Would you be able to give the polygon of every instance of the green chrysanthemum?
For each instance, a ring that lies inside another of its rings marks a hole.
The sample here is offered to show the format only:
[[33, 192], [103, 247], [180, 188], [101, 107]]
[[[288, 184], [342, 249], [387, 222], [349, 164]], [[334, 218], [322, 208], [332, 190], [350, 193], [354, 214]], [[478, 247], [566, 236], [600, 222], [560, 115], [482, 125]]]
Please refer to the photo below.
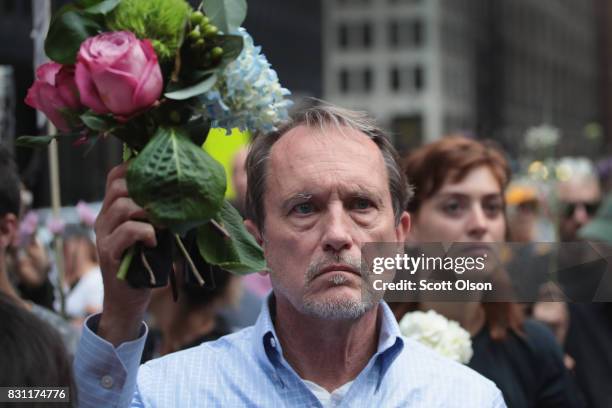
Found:
[[138, 38], [150, 40], [160, 60], [165, 61], [172, 59], [177, 51], [184, 27], [185, 21], [190, 14], [191, 6], [184, 0], [122, 0], [108, 17], [106, 22], [109, 29], [113, 31], [127, 30], [133, 32]]

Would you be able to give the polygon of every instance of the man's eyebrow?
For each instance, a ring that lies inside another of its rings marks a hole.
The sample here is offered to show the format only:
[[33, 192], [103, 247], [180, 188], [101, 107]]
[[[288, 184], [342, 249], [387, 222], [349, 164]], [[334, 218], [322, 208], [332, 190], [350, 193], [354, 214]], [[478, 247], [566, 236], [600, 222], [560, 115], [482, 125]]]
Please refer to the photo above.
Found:
[[383, 198], [380, 192], [367, 188], [368, 187], [359, 186], [358, 188], [347, 191], [342, 195], [348, 196], [350, 198], [361, 198], [368, 199], [380, 206], [383, 202]]
[[[464, 197], [468, 197], [471, 195], [458, 191], [445, 191], [447, 192], [442, 192], [437, 195], [442, 199], [446, 198], [451, 197], [458, 197], [462, 198]], [[495, 197], [495, 198], [499, 197], [503, 198], [503, 194], [500, 192], [490, 192], [482, 195], [483, 198], [490, 198]]]
[[313, 194], [308, 192], [300, 192], [290, 196], [282, 201], [282, 208], [287, 210], [291, 208], [294, 205], [301, 202], [311, 200], [313, 196]]

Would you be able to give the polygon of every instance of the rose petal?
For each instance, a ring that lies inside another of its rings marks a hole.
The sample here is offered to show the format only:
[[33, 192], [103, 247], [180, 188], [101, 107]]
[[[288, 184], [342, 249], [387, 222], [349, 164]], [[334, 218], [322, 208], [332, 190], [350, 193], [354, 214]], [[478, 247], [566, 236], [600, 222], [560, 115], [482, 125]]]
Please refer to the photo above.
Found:
[[57, 93], [55, 88], [47, 84], [42, 84], [39, 88], [38, 96], [39, 100], [39, 105], [38, 109], [44, 113], [47, 117], [60, 131], [65, 132], [69, 131], [70, 127], [65, 117], [61, 112], [61, 110], [66, 108], [64, 103]]
[[91, 109], [95, 112], [101, 114], [109, 113], [109, 111], [100, 98], [95, 84], [93, 81], [87, 66], [87, 63], [79, 58], [75, 71], [75, 80], [79, 93], [81, 103]]
[[77, 88], [74, 77], [75, 71], [73, 66], [63, 66], [56, 76], [56, 88], [60, 96], [68, 108], [75, 110], [81, 109], [81, 105]]
[[134, 105], [143, 108], [148, 106], [155, 102], [160, 97], [163, 86], [163, 80], [160, 68], [156, 56], [154, 59], [150, 59], [143, 74], [140, 79], [138, 86], [132, 97], [132, 101]]
[[131, 74], [132, 75], [137, 78], [141, 76], [147, 64], [148, 59], [144, 51], [140, 45], [140, 41], [135, 37], [133, 37], [133, 41], [130, 42], [130, 47], [128, 51], [126, 51], [122, 58], [117, 60], [112, 66], [113, 69]]
[[78, 56], [87, 62], [92, 73], [103, 70], [111, 66], [124, 57], [124, 54], [131, 48], [131, 43], [135, 37], [133, 33], [123, 31], [121, 32], [111, 32], [103, 33], [94, 37], [90, 37], [80, 47]]
[[61, 64], [54, 62], [49, 62], [39, 66], [36, 71], [36, 78], [47, 83], [51, 85], [55, 85], [55, 79], [56, 75], [60, 70], [62, 66]]
[[121, 115], [129, 115], [138, 110], [132, 102], [132, 96], [138, 84], [138, 79], [127, 73], [108, 68], [106, 71], [99, 73], [92, 77], [93, 80], [96, 84], [101, 99], [110, 112]]

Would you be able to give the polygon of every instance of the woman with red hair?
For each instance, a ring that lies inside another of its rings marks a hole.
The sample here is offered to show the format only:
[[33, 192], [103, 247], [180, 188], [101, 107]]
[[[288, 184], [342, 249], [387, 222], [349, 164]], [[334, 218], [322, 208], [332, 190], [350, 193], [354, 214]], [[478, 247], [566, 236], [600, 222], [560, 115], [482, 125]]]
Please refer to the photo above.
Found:
[[[408, 206], [412, 224], [409, 240], [413, 243], [455, 242], [482, 244], [505, 241], [506, 231], [504, 192], [510, 177], [509, 166], [503, 154], [493, 146], [463, 137], [450, 136], [417, 149], [407, 156], [404, 163], [404, 171], [414, 188], [414, 197]], [[581, 399], [570, 375], [564, 367], [561, 350], [549, 329], [532, 320], [524, 319], [521, 308], [518, 304], [506, 302], [487, 303], [482, 296], [478, 302], [450, 302], [422, 300], [418, 303], [396, 303], [392, 305], [398, 320], [407, 312], [415, 310], [434, 310], [459, 323], [472, 337], [474, 353], [469, 366], [494, 382], [500, 388], [509, 407], [568, 407], [581, 406]]]

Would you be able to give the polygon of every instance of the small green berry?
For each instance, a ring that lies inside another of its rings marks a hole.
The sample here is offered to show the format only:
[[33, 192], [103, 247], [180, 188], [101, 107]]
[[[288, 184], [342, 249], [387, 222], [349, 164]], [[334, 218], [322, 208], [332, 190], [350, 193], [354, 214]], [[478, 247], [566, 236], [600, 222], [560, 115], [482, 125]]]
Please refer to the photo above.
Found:
[[193, 25], [199, 25], [203, 20], [205, 18], [203, 13], [199, 11], [196, 11], [191, 14], [190, 20]]
[[191, 40], [196, 41], [200, 38], [201, 38], [201, 33], [198, 25], [188, 34], [188, 36]]
[[213, 59], [217, 59], [221, 57], [222, 56], [224, 51], [222, 47], [217, 46], [211, 49], [211, 55]]
[[205, 30], [204, 32], [204, 36], [208, 38], [213, 37], [218, 34], [218, 29], [216, 26], [212, 25], [208, 25]]

